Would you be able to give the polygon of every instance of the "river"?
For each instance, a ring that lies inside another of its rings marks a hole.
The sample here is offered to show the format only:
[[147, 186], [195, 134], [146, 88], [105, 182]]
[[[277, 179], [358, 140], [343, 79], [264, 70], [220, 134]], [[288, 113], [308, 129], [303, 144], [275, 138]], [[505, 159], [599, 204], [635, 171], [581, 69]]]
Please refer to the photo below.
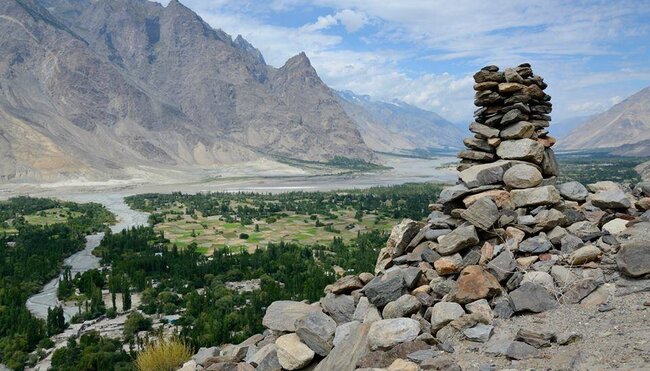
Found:
[[[77, 202], [97, 202], [105, 205], [107, 209], [116, 215], [117, 223], [111, 227], [111, 232], [116, 233], [124, 229], [147, 224], [148, 214], [133, 210], [124, 202], [124, 196], [120, 194], [84, 194], [82, 195], [74, 195], [59, 198]], [[82, 273], [91, 269], [99, 268], [99, 263], [100, 259], [91, 253], [101, 243], [104, 233], [86, 236], [86, 244], [84, 249], [76, 253], [65, 259], [64, 264], [71, 267], [71, 274]], [[57, 277], [46, 284], [41, 291], [28, 299], [25, 306], [38, 318], [47, 319], [47, 309], [62, 304], [58, 299], [56, 295], [60, 277]], [[73, 305], [63, 305], [64, 316], [68, 322], [79, 309]]]

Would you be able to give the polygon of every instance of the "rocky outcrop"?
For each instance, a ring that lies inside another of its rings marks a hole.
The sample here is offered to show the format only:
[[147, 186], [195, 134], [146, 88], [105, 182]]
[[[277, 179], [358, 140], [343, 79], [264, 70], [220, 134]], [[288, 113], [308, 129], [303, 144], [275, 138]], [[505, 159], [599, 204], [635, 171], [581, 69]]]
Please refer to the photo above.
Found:
[[[506, 339], [499, 336], [500, 324], [516, 314], [542, 313], [575, 303], [607, 312], [609, 297], [617, 292], [618, 283], [627, 291], [632, 280], [642, 280], [650, 275], [650, 213], [637, 206], [650, 195], [650, 185], [643, 183], [632, 189], [609, 181], [584, 186], [574, 183], [556, 184], [557, 169], [553, 162], [552, 140], [545, 129], [550, 119], [550, 98], [542, 92], [546, 86], [527, 64], [500, 72], [496, 66], [488, 66], [475, 75], [478, 104], [484, 106], [476, 112], [475, 139], [491, 146], [467, 150], [493, 155], [461, 156], [459, 183], [443, 191], [437, 203], [430, 205], [431, 215], [422, 223], [407, 219], [394, 227], [386, 247], [379, 253], [374, 275], [367, 273], [344, 277], [325, 289], [326, 297], [319, 302], [324, 314], [311, 315], [322, 328], [308, 337], [301, 335], [306, 320], [297, 320], [294, 340], [302, 340], [315, 353], [310, 366], [320, 370], [393, 369], [460, 369], [454, 357], [454, 347], [466, 341], [483, 345], [479, 350], [521, 361], [542, 356], [541, 347], [568, 344], [580, 338], [576, 333], [557, 334], [522, 328], [517, 335]], [[510, 130], [507, 139], [499, 133], [516, 125], [528, 127], [529, 122], [535, 130]], [[270, 341], [287, 334], [269, 330], [264, 335]], [[283, 315], [274, 302], [266, 316]], [[327, 350], [333, 322], [337, 324], [331, 350]], [[308, 304], [283, 302], [283, 306], [306, 308]], [[294, 318], [291, 312], [281, 322]], [[312, 356], [305, 350], [303, 360]]]

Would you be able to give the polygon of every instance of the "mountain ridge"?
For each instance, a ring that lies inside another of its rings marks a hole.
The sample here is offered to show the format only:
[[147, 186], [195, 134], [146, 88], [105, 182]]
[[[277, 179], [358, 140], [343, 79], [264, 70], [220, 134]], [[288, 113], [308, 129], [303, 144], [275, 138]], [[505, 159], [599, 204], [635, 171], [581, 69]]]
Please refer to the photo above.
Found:
[[1, 132], [0, 150], [9, 160], [0, 167], [1, 180], [56, 180], [80, 177], [105, 179], [130, 177], [150, 167], [210, 167], [275, 156], [322, 162], [341, 156], [372, 162], [375, 157], [328, 87], [322, 82], [304, 54], [293, 57], [280, 69], [266, 65], [260, 52], [240, 36], [234, 40], [223, 31], [213, 29], [197, 15], [178, 1], [173, 1], [166, 7], [149, 1], [11, 0], [0, 5], [0, 27], [3, 31], [0, 66], [0, 110], [7, 124]]
[[445, 150], [461, 148], [464, 134], [459, 128], [436, 113], [419, 108], [398, 100], [388, 102], [374, 99], [367, 95], [359, 95], [349, 91], [336, 91], [346, 113], [355, 121], [365, 141], [371, 149], [380, 152], [406, 154], [421, 150]]
[[563, 150], [573, 150], [607, 148], [614, 148], [650, 140], [650, 86], [641, 90], [602, 113], [594, 116], [568, 134], [559, 144], [559, 148]]

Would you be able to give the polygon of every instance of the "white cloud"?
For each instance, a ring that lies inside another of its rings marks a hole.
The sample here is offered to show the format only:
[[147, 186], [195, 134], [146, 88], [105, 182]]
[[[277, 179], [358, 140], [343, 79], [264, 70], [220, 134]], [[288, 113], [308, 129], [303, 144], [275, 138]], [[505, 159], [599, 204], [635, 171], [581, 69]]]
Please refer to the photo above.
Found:
[[348, 9], [341, 10], [333, 15], [319, 16], [315, 22], [310, 24], [304, 25], [301, 29], [304, 31], [312, 32], [327, 29], [342, 23], [348, 33], [353, 33], [361, 29], [368, 21], [368, 19], [365, 14]]
[[358, 12], [348, 9], [344, 9], [336, 14], [336, 18], [340, 20], [341, 24], [345, 27], [347, 31], [352, 33], [357, 31], [361, 29], [368, 22], [368, 18], [364, 13]]

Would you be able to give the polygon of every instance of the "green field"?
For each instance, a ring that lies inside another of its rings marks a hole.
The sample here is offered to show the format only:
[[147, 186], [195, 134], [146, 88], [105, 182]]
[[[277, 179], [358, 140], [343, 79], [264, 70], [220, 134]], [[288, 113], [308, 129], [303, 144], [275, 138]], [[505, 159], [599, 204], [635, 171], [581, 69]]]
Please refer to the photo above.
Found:
[[[336, 237], [341, 237], [346, 243], [356, 237], [358, 233], [365, 233], [374, 229], [388, 231], [397, 220], [391, 219], [382, 219], [378, 221], [377, 215], [364, 215], [360, 222], [355, 217], [356, 210], [344, 209], [331, 212], [336, 218], [317, 214], [308, 215], [298, 215], [293, 212], [286, 212], [287, 216], [270, 223], [264, 220], [253, 220], [253, 224], [244, 225], [240, 223], [227, 222], [220, 216], [203, 217], [199, 212], [195, 217], [185, 214], [177, 221], [178, 216], [171, 214], [166, 214], [166, 221], [155, 225], [155, 230], [163, 233], [171, 242], [179, 247], [185, 247], [195, 242], [203, 253], [210, 254], [216, 249], [227, 247], [237, 250], [243, 247], [249, 251], [253, 251], [260, 246], [264, 246], [270, 242], [296, 242], [306, 245], [320, 244], [327, 245]], [[324, 225], [317, 227], [316, 221], [313, 215]], [[248, 238], [240, 238], [240, 234], [246, 234]]]
[[210, 254], [220, 249], [253, 251], [270, 243], [292, 242], [307, 246], [318, 245], [328, 245], [336, 238], [341, 238], [344, 243], [350, 242], [359, 235], [373, 231], [387, 232], [403, 218], [423, 219], [428, 213], [426, 206], [436, 198], [441, 189], [441, 185], [424, 183], [389, 187], [378, 187], [363, 191], [317, 192], [294, 192], [274, 195], [250, 193], [233, 194], [227, 193], [213, 193], [190, 195], [175, 193], [167, 195], [155, 194], [133, 196], [126, 199], [131, 207], [152, 213], [150, 220], [156, 232], [162, 233], [170, 242], [181, 249], [195, 243], [200, 252]]

